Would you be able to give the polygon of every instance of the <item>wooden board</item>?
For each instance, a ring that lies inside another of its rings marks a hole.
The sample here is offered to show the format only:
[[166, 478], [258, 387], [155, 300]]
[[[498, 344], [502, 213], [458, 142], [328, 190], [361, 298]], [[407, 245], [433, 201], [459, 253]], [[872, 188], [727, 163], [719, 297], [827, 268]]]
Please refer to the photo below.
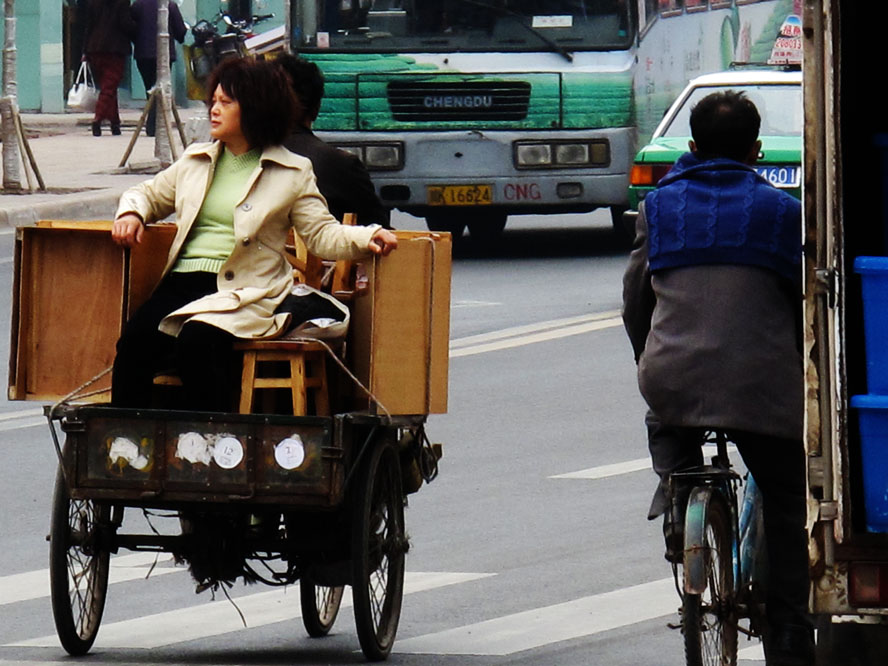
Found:
[[391, 414], [446, 413], [448, 380], [451, 253], [450, 234], [398, 231], [399, 248], [387, 257], [375, 257], [363, 265], [368, 277], [368, 290], [354, 300], [352, 324], [355, 368], [357, 375]]
[[[172, 235], [169, 230], [148, 229], [143, 244], [130, 256], [110, 240], [111, 221], [73, 222], [43, 221], [34, 226], [17, 229], [8, 394], [9, 399], [53, 401], [66, 395], [110, 366], [114, 359], [116, 343], [125, 320], [125, 313], [146, 298], [158, 280]], [[109, 374], [92, 386], [90, 390], [110, 388]]]

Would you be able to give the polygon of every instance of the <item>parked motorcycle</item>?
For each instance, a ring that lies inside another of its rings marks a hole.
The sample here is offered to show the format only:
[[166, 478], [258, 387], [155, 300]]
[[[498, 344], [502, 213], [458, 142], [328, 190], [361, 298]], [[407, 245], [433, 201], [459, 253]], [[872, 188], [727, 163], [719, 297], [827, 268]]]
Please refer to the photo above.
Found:
[[[211, 19], [202, 19], [192, 26], [188, 26], [192, 32], [193, 44], [184, 47], [188, 79], [188, 97], [192, 99], [205, 99], [205, 82], [210, 73], [217, 64], [229, 57], [242, 57], [249, 54], [244, 44], [248, 38], [254, 35], [253, 28], [257, 23], [273, 18], [274, 14], [254, 15], [248, 20], [234, 20], [227, 13], [221, 12]], [[225, 32], [221, 34], [218, 27], [220, 23], [226, 26]]]

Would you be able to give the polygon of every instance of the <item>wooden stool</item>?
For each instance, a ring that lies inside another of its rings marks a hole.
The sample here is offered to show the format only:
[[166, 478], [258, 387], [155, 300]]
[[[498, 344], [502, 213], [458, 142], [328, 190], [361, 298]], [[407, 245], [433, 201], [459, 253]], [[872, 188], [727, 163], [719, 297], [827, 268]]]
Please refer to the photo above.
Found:
[[[293, 415], [308, 415], [308, 391], [312, 392], [315, 415], [329, 416], [330, 409], [326, 370], [326, 347], [320, 343], [285, 340], [259, 340], [237, 343], [234, 348], [244, 353], [239, 409], [240, 413], [252, 413], [256, 389], [285, 389], [290, 391]], [[283, 369], [283, 376], [257, 377], [257, 364], [273, 362]]]

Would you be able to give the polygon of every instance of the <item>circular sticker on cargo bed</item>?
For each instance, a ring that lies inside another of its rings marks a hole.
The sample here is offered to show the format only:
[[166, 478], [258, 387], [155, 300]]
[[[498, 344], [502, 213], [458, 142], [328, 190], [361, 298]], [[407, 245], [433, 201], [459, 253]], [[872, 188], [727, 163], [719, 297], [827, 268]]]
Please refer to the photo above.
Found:
[[278, 443], [275, 447], [274, 453], [275, 459], [279, 466], [287, 470], [292, 470], [297, 468], [305, 461], [305, 454], [304, 445], [299, 435], [295, 434]]
[[244, 456], [242, 444], [235, 437], [229, 436], [222, 436], [215, 444], [213, 451], [213, 458], [219, 467], [226, 469], [232, 469], [236, 467], [240, 464]]

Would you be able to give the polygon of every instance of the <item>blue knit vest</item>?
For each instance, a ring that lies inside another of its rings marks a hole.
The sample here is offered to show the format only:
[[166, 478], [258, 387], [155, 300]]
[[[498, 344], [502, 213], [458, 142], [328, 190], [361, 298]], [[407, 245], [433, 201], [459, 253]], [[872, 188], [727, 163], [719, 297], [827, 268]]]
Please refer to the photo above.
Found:
[[757, 266], [773, 270], [792, 281], [798, 280], [801, 257], [801, 204], [793, 197], [775, 188], [748, 166], [732, 160], [722, 158], [703, 160], [691, 153], [685, 153], [644, 201], [649, 237], [649, 263], [651, 271], [692, 265], [715, 264], [735, 264]]

